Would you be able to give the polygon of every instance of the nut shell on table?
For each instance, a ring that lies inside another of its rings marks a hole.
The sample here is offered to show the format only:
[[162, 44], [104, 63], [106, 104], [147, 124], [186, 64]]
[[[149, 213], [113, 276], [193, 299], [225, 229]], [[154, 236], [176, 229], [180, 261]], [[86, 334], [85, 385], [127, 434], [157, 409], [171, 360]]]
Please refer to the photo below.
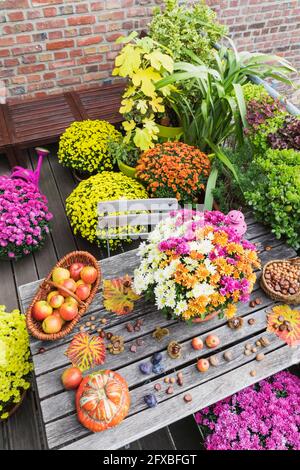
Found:
[[119, 336], [115, 335], [110, 338], [111, 343], [108, 344], [107, 348], [111, 354], [116, 355], [121, 353], [124, 352], [124, 338], [121, 336]]
[[181, 344], [175, 341], [171, 341], [168, 345], [167, 350], [169, 356], [173, 359], [177, 359], [181, 357], [182, 349], [182, 348]]
[[161, 341], [164, 337], [169, 335], [169, 330], [167, 328], [157, 327], [156, 326], [155, 330], [152, 335], [154, 339], [158, 340], [156, 341]]
[[242, 327], [243, 325], [243, 318], [241, 317], [234, 317], [230, 319], [229, 319], [227, 323], [229, 327], [229, 328], [234, 329], [238, 329]]

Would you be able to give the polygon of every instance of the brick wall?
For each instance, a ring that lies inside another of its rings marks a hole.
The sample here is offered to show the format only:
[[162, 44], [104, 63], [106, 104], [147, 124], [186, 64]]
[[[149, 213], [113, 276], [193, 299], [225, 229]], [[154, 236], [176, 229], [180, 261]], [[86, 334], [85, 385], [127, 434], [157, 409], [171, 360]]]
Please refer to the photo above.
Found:
[[[2, 82], [6, 90], [7, 98], [12, 101], [56, 92], [61, 90], [84, 88], [109, 80], [114, 57], [118, 48], [113, 42], [119, 35], [129, 30], [145, 28], [149, 20], [153, 6], [160, 4], [162, 0], [0, 0], [0, 91]], [[208, 4], [216, 10], [221, 21], [229, 25], [231, 34], [241, 49], [256, 50], [278, 53], [290, 59], [296, 67], [300, 65], [300, 34], [299, 30], [300, 16], [300, 0], [207, 0]]]

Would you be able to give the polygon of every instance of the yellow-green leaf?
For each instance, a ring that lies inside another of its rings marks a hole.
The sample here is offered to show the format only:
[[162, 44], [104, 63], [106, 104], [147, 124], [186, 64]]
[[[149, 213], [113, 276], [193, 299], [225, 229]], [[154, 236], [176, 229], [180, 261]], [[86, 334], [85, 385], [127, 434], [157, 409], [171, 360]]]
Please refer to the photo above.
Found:
[[157, 98], [153, 98], [150, 102], [150, 104], [154, 112], [164, 112], [165, 110], [165, 108], [163, 104], [163, 99], [160, 97], [155, 97]]
[[121, 102], [120, 113], [123, 114], [129, 113], [132, 109], [134, 104], [134, 100], [130, 98], [128, 99], [123, 99]]
[[147, 112], [148, 106], [146, 100], [140, 100], [137, 102], [137, 106], [136, 106], [139, 111], [143, 114], [145, 114]]
[[140, 129], [142, 128], [136, 128], [134, 139], [133, 139], [136, 146], [142, 150], [144, 151], [147, 150], [153, 146], [152, 137], [152, 135], [147, 128]]
[[154, 50], [154, 51], [150, 53], [145, 55], [145, 58], [150, 61], [151, 66], [155, 69], [159, 71], [162, 67], [170, 73], [173, 73], [174, 63], [172, 57], [168, 56], [169, 55], [164, 54], [158, 50]]
[[142, 92], [147, 96], [151, 97], [155, 97], [155, 88], [154, 83], [159, 80], [160, 80], [161, 76], [159, 73], [155, 72], [153, 68], [152, 67], [148, 67], [148, 68], [144, 70], [142, 69], [138, 70], [132, 77], [132, 81], [135, 86], [140, 87]]
[[127, 44], [122, 50], [118, 56], [116, 57], [115, 64], [118, 69], [118, 75], [124, 77], [128, 76], [131, 77], [133, 73], [139, 70], [141, 63], [141, 53], [142, 53], [141, 49], [131, 44]]

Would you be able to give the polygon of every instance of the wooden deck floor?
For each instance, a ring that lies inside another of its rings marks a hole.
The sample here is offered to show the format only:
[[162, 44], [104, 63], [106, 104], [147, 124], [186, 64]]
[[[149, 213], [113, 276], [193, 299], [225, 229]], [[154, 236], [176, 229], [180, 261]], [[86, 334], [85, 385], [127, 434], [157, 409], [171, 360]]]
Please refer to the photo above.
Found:
[[[69, 195], [76, 184], [70, 171], [62, 167], [58, 162], [56, 155], [56, 147], [52, 145], [50, 156], [43, 164], [40, 186], [42, 191], [48, 198], [50, 210], [55, 216], [52, 224], [53, 230], [42, 250], [15, 263], [0, 261], [0, 304], [6, 305], [9, 310], [16, 308], [19, 304], [16, 287], [21, 285], [44, 277], [58, 260], [67, 253], [75, 249], [85, 249], [91, 252], [98, 259], [106, 258], [106, 253], [95, 246], [73, 235], [64, 208], [65, 199]], [[31, 388], [19, 410], [5, 423], [0, 424], [0, 450], [7, 449], [42, 449], [46, 446], [43, 441], [40, 423], [39, 407], [35, 391]], [[174, 449], [183, 450], [200, 450], [200, 435], [192, 416], [185, 419], [144, 438], [130, 445], [130, 449], [161, 450], [170, 450]], [[29, 167], [35, 166], [37, 160], [33, 151], [26, 151], [23, 156]], [[9, 173], [9, 168], [5, 159], [0, 157], [0, 174]], [[134, 243], [121, 250], [135, 248]]]

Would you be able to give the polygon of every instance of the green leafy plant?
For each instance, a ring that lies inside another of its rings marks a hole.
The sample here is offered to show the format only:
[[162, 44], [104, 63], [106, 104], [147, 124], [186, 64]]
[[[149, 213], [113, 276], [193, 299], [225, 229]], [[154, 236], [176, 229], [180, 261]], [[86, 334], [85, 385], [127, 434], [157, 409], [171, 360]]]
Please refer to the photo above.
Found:
[[257, 218], [262, 221], [271, 225], [273, 231], [278, 238], [285, 237], [288, 243], [296, 249], [300, 248], [300, 153], [293, 150], [277, 150], [269, 149], [264, 155], [255, 157], [249, 168], [247, 182], [247, 187], [243, 187], [246, 203], [252, 207]]
[[159, 7], [155, 8], [152, 20], [150, 24], [149, 33], [153, 40], [157, 41], [171, 50], [174, 60], [179, 61], [188, 61], [190, 58], [187, 50], [192, 51], [195, 55], [206, 63], [211, 63], [212, 59], [212, 43], [217, 41], [227, 33], [227, 28], [219, 23], [216, 18], [216, 13], [207, 6], [204, 1], [198, 1], [189, 7], [184, 4], [180, 6], [178, 0], [166, 0], [164, 7]]
[[114, 163], [120, 161], [131, 167], [135, 167], [139, 158], [141, 151], [134, 145], [131, 140], [128, 144], [123, 140], [117, 142], [115, 141], [111, 141], [108, 146], [111, 157]]
[[174, 86], [170, 85], [163, 86], [158, 90], [156, 87], [156, 83], [173, 72], [173, 58], [165, 52], [167, 50], [148, 37], [145, 37], [141, 39], [137, 38], [137, 33], [133, 32], [126, 38], [121, 38], [116, 42], [125, 44], [115, 61], [115, 67], [113, 71], [113, 75], [123, 77], [128, 79], [128, 85], [125, 90], [121, 104], [120, 112], [124, 117], [123, 127], [126, 132], [124, 140], [126, 144], [133, 144], [142, 151], [146, 150], [154, 146], [159, 130], [156, 124], [156, 115], [162, 115], [165, 111], [165, 99], [171, 92]]
[[58, 155], [58, 159], [63, 165], [88, 174], [113, 169], [113, 164], [108, 149], [108, 142], [113, 141], [118, 142], [122, 137], [120, 132], [116, 130], [114, 126], [105, 121], [97, 120], [84, 120], [86, 121], [73, 122], [60, 137]]
[[28, 378], [33, 366], [30, 361], [29, 339], [26, 328], [25, 317], [17, 309], [7, 313], [4, 305], [0, 305], [0, 419], [4, 419], [8, 418], [10, 409], [16, 404], [20, 402], [23, 391], [29, 388], [30, 384]]
[[174, 67], [175, 71], [171, 76], [163, 79], [157, 84], [157, 88], [164, 87], [171, 84], [177, 84], [183, 81], [190, 81], [197, 90], [197, 99], [194, 103], [183, 94], [178, 94], [176, 101], [177, 111], [180, 118], [184, 133], [184, 141], [190, 144], [198, 146], [201, 150], [206, 151], [210, 148], [214, 151], [222, 145], [229, 137], [233, 137], [240, 145], [244, 141], [243, 129], [246, 125], [246, 107], [242, 87], [248, 80], [250, 75], [256, 75], [262, 78], [270, 76], [289, 84], [293, 83], [286, 77], [288, 73], [296, 70], [286, 61], [276, 56], [257, 53], [237, 52], [233, 43], [230, 41], [232, 48], [228, 49], [223, 47], [213, 53], [215, 63], [214, 68], [208, 66], [190, 51], [191, 63], [185, 62], [176, 63]]

